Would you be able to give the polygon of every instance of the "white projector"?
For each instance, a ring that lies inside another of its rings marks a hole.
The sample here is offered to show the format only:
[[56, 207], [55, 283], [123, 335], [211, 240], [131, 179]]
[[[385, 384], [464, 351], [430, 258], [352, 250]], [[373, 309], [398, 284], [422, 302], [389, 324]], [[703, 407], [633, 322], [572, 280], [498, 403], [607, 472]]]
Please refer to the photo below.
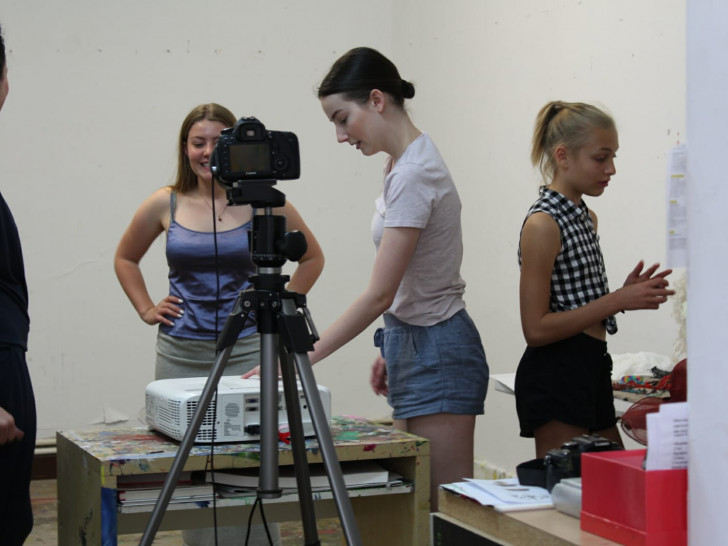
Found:
[[[261, 407], [260, 378], [243, 379], [238, 376], [222, 376], [218, 384], [217, 399], [213, 396], [194, 442], [199, 443], [209, 443], [213, 441], [217, 443], [255, 441], [260, 439]], [[151, 428], [177, 440], [182, 439], [191, 421], [208, 377], [155, 380], [146, 387], [146, 422]], [[309, 437], [315, 434], [307, 402], [300, 383], [298, 383], [298, 395], [304, 434]], [[288, 431], [288, 419], [282, 382], [278, 382], [278, 414], [279, 432]], [[317, 385], [328, 425], [331, 421], [331, 398], [329, 390], [325, 387]], [[220, 408], [218, 412], [214, 411], [216, 405]]]

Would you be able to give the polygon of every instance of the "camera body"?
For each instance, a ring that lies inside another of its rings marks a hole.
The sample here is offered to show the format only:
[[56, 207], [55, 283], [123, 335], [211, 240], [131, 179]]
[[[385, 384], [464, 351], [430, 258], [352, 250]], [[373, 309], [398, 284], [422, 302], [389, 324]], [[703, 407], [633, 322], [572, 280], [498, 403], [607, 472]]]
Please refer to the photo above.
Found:
[[297, 179], [300, 175], [300, 160], [298, 140], [293, 132], [269, 131], [256, 117], [243, 117], [233, 127], [224, 129], [220, 136], [211, 160], [212, 171], [223, 186], [231, 187], [233, 183], [243, 181], [271, 181], [287, 179]]
[[546, 470], [546, 484], [549, 491], [562, 479], [581, 476], [581, 454], [587, 452], [610, 451], [623, 449], [619, 444], [597, 435], [584, 434], [562, 444], [561, 448], [552, 449], [547, 452], [544, 459], [544, 463]]

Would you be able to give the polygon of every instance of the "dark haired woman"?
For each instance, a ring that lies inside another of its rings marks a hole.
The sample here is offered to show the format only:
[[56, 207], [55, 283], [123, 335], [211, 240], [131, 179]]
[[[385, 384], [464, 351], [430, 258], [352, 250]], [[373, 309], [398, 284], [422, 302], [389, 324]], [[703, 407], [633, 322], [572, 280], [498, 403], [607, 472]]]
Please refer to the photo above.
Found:
[[479, 333], [466, 311], [463, 299], [465, 284], [459, 272], [463, 253], [461, 226], [461, 203], [451, 176], [432, 139], [414, 125], [404, 107], [404, 100], [414, 97], [414, 85], [402, 79], [393, 63], [372, 48], [356, 48], [343, 55], [332, 67], [319, 88], [318, 95], [327, 118], [335, 125], [337, 141], [354, 146], [368, 157], [382, 151], [387, 155], [382, 193], [377, 200], [372, 229], [377, 252], [369, 285], [343, 314], [322, 336], [311, 355], [313, 363], [333, 353], [383, 315], [385, 327], [376, 338], [382, 354], [373, 365], [372, 385], [376, 393], [387, 395], [397, 427], [431, 440], [431, 509], [437, 510], [437, 486], [472, 476], [475, 416], [483, 413], [489, 372]]

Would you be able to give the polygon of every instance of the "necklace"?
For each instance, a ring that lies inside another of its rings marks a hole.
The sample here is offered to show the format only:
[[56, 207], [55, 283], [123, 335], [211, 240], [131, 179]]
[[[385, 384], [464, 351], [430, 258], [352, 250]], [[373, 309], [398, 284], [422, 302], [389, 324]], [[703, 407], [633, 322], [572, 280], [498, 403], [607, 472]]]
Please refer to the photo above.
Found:
[[212, 205], [200, 194], [198, 193], [199, 196], [207, 206], [214, 213], [216, 213], [218, 221], [222, 223], [222, 216], [226, 210], [228, 206], [227, 202], [226, 204], [221, 211], [217, 212], [213, 209]]

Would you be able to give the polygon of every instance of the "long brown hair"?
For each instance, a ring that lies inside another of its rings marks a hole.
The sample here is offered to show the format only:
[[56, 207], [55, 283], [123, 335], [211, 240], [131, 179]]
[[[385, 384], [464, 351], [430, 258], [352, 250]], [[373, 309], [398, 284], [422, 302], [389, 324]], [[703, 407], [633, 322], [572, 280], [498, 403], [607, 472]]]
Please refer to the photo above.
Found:
[[180, 130], [178, 142], [178, 163], [176, 180], [172, 187], [173, 191], [180, 193], [186, 193], [196, 188], [198, 183], [196, 174], [192, 170], [188, 158], [185, 152], [189, 133], [194, 124], [200, 121], [205, 120], [221, 123], [227, 127], [232, 127], [237, 121], [232, 112], [223, 106], [215, 103], [210, 103], [197, 106], [189, 113], [183, 122]]

